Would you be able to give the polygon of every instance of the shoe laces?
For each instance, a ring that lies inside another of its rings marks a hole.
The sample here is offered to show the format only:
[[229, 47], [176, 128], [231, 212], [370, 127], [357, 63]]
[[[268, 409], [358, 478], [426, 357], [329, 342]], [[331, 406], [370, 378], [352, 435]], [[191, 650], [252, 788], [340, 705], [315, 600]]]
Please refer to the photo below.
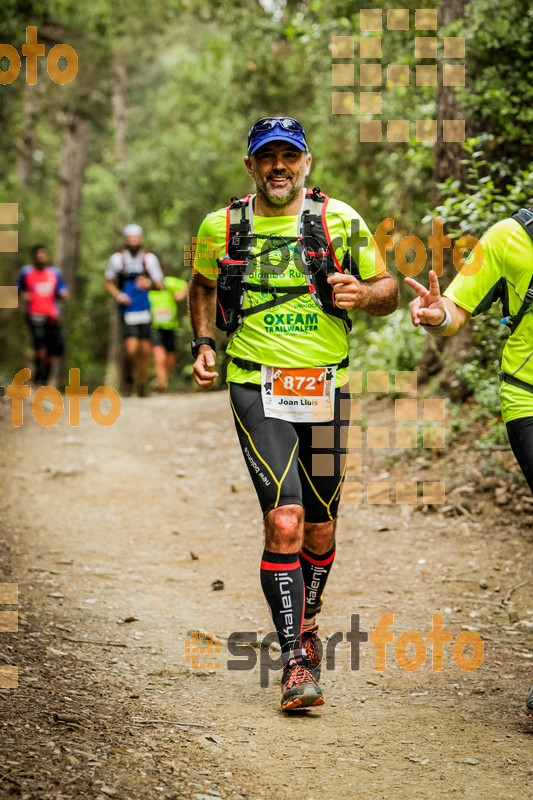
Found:
[[317, 640], [317, 634], [318, 626], [313, 626], [315, 627], [303, 631], [302, 636], [302, 647], [305, 649], [308, 660], [311, 667], [317, 666], [321, 661], [321, 654]]
[[289, 674], [287, 681], [284, 684], [284, 689], [289, 689], [295, 686], [306, 684], [313, 683], [313, 679], [307, 668], [302, 664], [296, 663], [287, 667]]

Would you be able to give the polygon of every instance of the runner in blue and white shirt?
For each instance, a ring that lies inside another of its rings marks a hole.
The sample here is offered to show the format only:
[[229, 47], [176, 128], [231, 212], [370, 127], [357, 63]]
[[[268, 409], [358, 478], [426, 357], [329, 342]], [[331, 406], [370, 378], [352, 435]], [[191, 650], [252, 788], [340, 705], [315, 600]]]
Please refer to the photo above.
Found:
[[105, 273], [105, 287], [116, 300], [121, 320], [125, 349], [125, 391], [130, 395], [135, 380], [139, 396], [146, 395], [146, 379], [151, 351], [151, 341], [150, 337], [151, 317], [148, 290], [162, 288], [163, 275], [157, 256], [142, 249], [142, 229], [139, 225], [129, 224], [123, 230], [125, 245], [123, 250], [112, 255]]

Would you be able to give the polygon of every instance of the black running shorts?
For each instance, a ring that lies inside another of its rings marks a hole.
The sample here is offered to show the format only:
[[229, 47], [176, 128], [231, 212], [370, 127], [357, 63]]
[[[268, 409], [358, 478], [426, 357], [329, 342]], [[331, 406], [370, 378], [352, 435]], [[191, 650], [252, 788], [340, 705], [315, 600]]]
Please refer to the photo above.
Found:
[[47, 318], [29, 317], [28, 324], [32, 339], [34, 348], [36, 352], [45, 350], [48, 356], [61, 356], [64, 351], [64, 347], [61, 323], [57, 320], [52, 318]]
[[132, 337], [141, 340], [151, 340], [151, 326], [150, 322], [146, 323], [128, 324], [125, 320], [123, 315], [120, 315], [122, 331], [122, 334], [124, 339]]
[[525, 417], [513, 420], [507, 423], [507, 430], [510, 443], [516, 459], [533, 494], [533, 417]]
[[175, 336], [175, 329], [166, 329], [156, 328], [151, 330], [152, 345], [162, 347], [169, 353], [176, 351]]
[[264, 515], [276, 507], [292, 504], [304, 507], [306, 521], [316, 523], [336, 519], [345, 470], [350, 418], [349, 385], [335, 390], [335, 404], [334, 419], [327, 423], [295, 423], [264, 416], [260, 387], [253, 384], [238, 384], [229, 382], [229, 394], [237, 432], [245, 460]]

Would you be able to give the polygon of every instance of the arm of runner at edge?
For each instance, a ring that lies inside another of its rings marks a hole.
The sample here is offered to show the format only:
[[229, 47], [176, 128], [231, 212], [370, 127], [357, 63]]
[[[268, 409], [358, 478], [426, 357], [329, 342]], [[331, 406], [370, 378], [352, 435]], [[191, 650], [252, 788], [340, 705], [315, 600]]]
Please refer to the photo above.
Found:
[[[190, 316], [195, 338], [205, 337], [214, 338], [215, 332], [216, 306], [216, 290], [217, 284], [216, 280], [210, 280], [198, 272], [194, 272], [190, 281], [189, 302]], [[217, 355], [209, 345], [204, 344], [199, 347], [198, 355], [193, 366], [194, 377], [199, 387], [207, 390], [211, 388], [218, 375], [214, 370]]]
[[471, 313], [455, 303], [451, 298], [441, 296], [438, 279], [434, 270], [429, 271], [429, 290], [411, 277], [405, 278], [405, 283], [411, 287], [418, 295], [410, 304], [410, 308], [412, 323], [415, 327], [421, 325], [437, 326], [445, 320], [445, 309], [449, 311], [451, 318], [451, 322], [448, 328], [442, 331], [433, 333], [437, 336], [451, 336], [457, 333], [470, 319]]

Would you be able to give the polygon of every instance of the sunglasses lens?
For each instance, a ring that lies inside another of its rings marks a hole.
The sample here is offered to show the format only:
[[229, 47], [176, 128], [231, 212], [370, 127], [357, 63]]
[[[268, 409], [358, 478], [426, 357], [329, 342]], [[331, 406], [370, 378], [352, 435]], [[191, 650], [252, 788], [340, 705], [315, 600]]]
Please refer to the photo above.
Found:
[[279, 121], [280, 125], [287, 130], [294, 131], [303, 131], [302, 126], [295, 120], [291, 118], [280, 118]]
[[261, 132], [275, 127], [277, 120], [270, 118], [266, 118], [261, 120], [254, 125], [252, 129], [252, 134], [257, 132]]

